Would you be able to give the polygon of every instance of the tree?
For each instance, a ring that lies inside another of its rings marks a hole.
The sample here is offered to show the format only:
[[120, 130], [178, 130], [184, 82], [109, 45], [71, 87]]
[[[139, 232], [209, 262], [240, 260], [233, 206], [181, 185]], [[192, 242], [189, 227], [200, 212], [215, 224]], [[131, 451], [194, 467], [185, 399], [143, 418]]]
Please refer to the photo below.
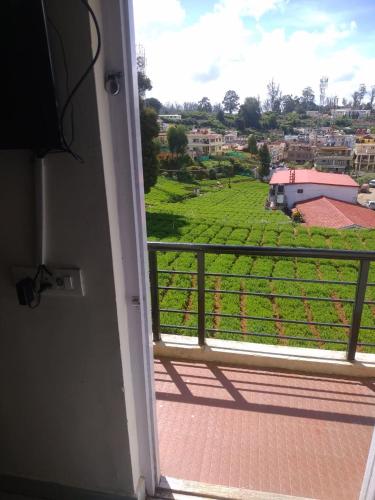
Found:
[[270, 112], [267, 112], [263, 113], [260, 119], [260, 122], [262, 129], [267, 130], [276, 129], [278, 126], [276, 113]]
[[152, 89], [151, 81], [146, 75], [142, 67], [139, 62], [137, 75], [138, 77], [138, 86], [140, 109], [140, 124], [141, 132], [142, 158], [144, 185], [144, 192], [148, 193], [152, 186], [156, 185], [159, 168], [159, 163], [158, 159], [159, 147], [155, 140], [158, 136], [159, 132], [159, 126], [157, 120], [157, 114], [154, 108], [145, 107], [145, 103], [144, 98], [146, 91]]
[[247, 97], [244, 102], [240, 107], [238, 114], [239, 122], [238, 120], [238, 125], [240, 129], [249, 128], [247, 127], [259, 128], [260, 124], [260, 119], [261, 113], [259, 100], [254, 97]]
[[198, 103], [198, 109], [199, 111], [212, 112], [212, 106], [208, 97], [203, 97]]
[[369, 105], [370, 103], [370, 108], [372, 111], [375, 97], [375, 88], [374, 84], [371, 88], [370, 93], [369, 91], [370, 98]]
[[149, 98], [148, 97], [145, 101], [145, 107], [153, 108], [156, 112], [158, 114], [159, 114], [161, 109], [163, 106], [161, 102], [157, 99], [153, 97]]
[[174, 103], [170, 102], [166, 102], [163, 106], [163, 110], [165, 114], [178, 114], [182, 112], [184, 110], [183, 109], [182, 105], [176, 102]]
[[295, 111], [298, 103], [298, 98], [296, 98], [291, 95], [283, 95], [281, 101], [281, 105], [282, 113], [284, 114], [291, 113]]
[[360, 95], [358, 91], [355, 91], [352, 95], [353, 102], [352, 103], [352, 107], [355, 109], [359, 107], [360, 101]]
[[223, 110], [221, 109], [217, 111], [216, 115], [216, 119], [222, 123], [225, 124], [225, 115]]
[[253, 154], [257, 154], [258, 153], [257, 142], [255, 137], [252, 133], [248, 138], [247, 148], [249, 153]]
[[367, 92], [365, 84], [361, 83], [363, 84], [360, 84], [358, 92], [359, 101], [359, 105], [361, 105], [362, 101], [365, 96]]
[[138, 87], [139, 95], [140, 99], [144, 99], [146, 91], [151, 90], [152, 88], [151, 80], [147, 77], [145, 73], [141, 71], [138, 71]]
[[344, 107], [348, 106], [348, 100], [346, 98], [342, 98], [342, 106]]
[[181, 157], [185, 154], [188, 143], [188, 139], [186, 134], [185, 129], [181, 124], [177, 126], [172, 126], [168, 128], [167, 134], [167, 138], [170, 151], [180, 157]]
[[143, 174], [144, 182], [144, 189], [145, 193], [149, 192], [151, 187], [156, 184], [159, 170], [159, 164], [157, 156], [159, 152], [159, 147], [155, 140], [159, 133], [159, 127], [157, 121], [157, 114], [153, 108], [142, 108], [140, 114], [141, 137], [142, 149]]
[[315, 95], [311, 87], [305, 87], [307, 88], [303, 89], [301, 99], [300, 97], [300, 102], [304, 111], [307, 111], [316, 109], [317, 107], [314, 101], [315, 101]]
[[268, 176], [269, 175], [270, 165], [271, 159], [268, 147], [266, 143], [264, 143], [259, 150], [259, 155], [260, 165], [258, 168], [258, 172], [260, 177], [263, 178]]
[[273, 78], [267, 85], [267, 93], [268, 97], [265, 102], [264, 107], [265, 111], [269, 111], [277, 113], [281, 113], [281, 105], [282, 95], [280, 89], [280, 85], [275, 82]]
[[184, 102], [183, 107], [184, 111], [197, 111], [198, 109], [198, 103], [194, 102]]
[[228, 90], [225, 94], [222, 103], [225, 111], [230, 113], [231, 114], [238, 109], [239, 105], [239, 97], [237, 93], [233, 90]]

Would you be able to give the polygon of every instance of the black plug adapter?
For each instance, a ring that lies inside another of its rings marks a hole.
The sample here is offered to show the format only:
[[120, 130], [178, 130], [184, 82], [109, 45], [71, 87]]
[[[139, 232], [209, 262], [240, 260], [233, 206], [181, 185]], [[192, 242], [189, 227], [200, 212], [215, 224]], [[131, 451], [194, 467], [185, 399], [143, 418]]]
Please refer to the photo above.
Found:
[[18, 282], [16, 285], [16, 289], [19, 303], [21, 305], [30, 305], [34, 301], [36, 296], [34, 288], [34, 281], [30, 277], [26, 277]]

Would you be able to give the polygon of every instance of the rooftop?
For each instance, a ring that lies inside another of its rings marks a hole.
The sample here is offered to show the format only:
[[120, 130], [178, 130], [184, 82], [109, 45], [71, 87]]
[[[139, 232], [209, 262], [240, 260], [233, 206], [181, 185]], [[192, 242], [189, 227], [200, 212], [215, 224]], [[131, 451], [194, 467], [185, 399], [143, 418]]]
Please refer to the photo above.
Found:
[[349, 176], [344, 174], [340, 174], [320, 172], [313, 169], [295, 169], [295, 178], [294, 182], [290, 180], [290, 171], [282, 171], [274, 173], [270, 181], [270, 185], [277, 184], [311, 184], [334, 185], [348, 187], [359, 187], [357, 183]]
[[302, 215], [307, 226], [318, 226], [338, 229], [352, 227], [375, 228], [375, 211], [360, 206], [326, 197], [322, 196], [321, 197], [298, 203], [296, 207]]

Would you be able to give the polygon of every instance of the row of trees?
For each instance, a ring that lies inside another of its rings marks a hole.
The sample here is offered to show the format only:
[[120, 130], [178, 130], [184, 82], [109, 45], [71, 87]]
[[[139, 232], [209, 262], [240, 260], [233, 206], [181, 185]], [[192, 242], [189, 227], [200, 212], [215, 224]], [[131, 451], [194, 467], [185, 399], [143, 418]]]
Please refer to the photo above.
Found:
[[[300, 96], [295, 96], [291, 94], [283, 94], [279, 85], [273, 78], [267, 85], [267, 96], [262, 104], [259, 98], [253, 98], [258, 100], [261, 112], [272, 112], [278, 114], [285, 114], [293, 112], [304, 113], [307, 111], [317, 110], [322, 108], [316, 102], [316, 97], [313, 89], [309, 86], [303, 89]], [[205, 95], [199, 102], [185, 102], [181, 105], [177, 103], [168, 103], [163, 107], [164, 111], [169, 113], [197, 111], [202, 111], [212, 113], [225, 112], [231, 114], [235, 113], [241, 108], [239, 95], [233, 90], [227, 90], [221, 103], [212, 104], [209, 98]], [[375, 104], [375, 84], [368, 89], [365, 84], [360, 84], [358, 90], [354, 91], [350, 99], [342, 98], [341, 103], [344, 108], [348, 106], [357, 109], [363, 108], [372, 110]], [[324, 98], [324, 108], [336, 108], [339, 104], [340, 99], [336, 96]]]
[[[178, 111], [195, 111], [212, 112], [216, 113], [220, 111], [225, 112], [232, 114], [234, 112], [238, 109], [240, 100], [238, 94], [233, 90], [228, 90], [225, 94], [222, 103], [211, 104], [210, 99], [206, 96], [202, 97], [201, 101], [195, 102], [185, 102], [182, 107], [178, 107]], [[171, 108], [168, 104], [166, 108], [169, 112]], [[176, 106], [173, 109], [177, 110]]]

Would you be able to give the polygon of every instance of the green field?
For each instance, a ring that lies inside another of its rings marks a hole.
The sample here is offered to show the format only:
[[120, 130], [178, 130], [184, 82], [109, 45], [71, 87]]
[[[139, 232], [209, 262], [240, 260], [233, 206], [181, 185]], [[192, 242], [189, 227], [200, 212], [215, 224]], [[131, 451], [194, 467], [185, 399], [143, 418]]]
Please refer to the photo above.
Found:
[[[235, 177], [229, 189], [227, 178], [222, 181], [223, 187], [217, 187], [216, 181], [202, 181], [199, 185], [201, 194], [195, 197], [193, 192], [197, 185], [185, 184], [161, 177], [158, 183], [146, 197], [148, 237], [150, 241], [188, 242], [235, 245], [277, 246], [366, 250], [375, 250], [375, 230], [335, 230], [320, 228], [309, 228], [291, 223], [290, 219], [281, 212], [264, 209], [268, 185], [250, 179]], [[326, 302], [309, 300], [308, 296], [350, 299], [354, 297], [355, 287], [351, 285], [285, 282], [273, 280], [208, 276], [206, 280], [206, 288], [213, 290], [238, 290], [242, 292], [238, 295], [215, 292], [206, 294], [206, 313], [214, 313], [271, 318], [270, 321], [219, 316], [207, 316], [206, 323], [207, 330], [226, 330], [240, 332], [240, 334], [211, 332], [210, 336], [257, 342], [344, 350], [345, 346], [326, 343], [331, 339], [346, 341], [348, 329], [339, 326], [351, 323], [352, 305], [348, 303]], [[357, 263], [328, 260], [236, 256], [228, 255], [206, 255], [206, 272], [211, 273], [224, 273], [339, 281], [357, 281]], [[160, 308], [189, 311], [184, 313], [161, 313], [161, 324], [196, 328], [197, 317], [193, 312], [197, 310], [197, 292], [167, 290], [160, 290]], [[193, 253], [159, 253], [158, 267], [165, 270], [196, 271], [196, 259]], [[159, 285], [195, 288], [196, 276], [159, 273]], [[375, 305], [365, 305], [361, 326], [375, 326]], [[257, 297], [246, 295], [246, 291], [265, 293], [299, 295], [301, 299]], [[335, 323], [337, 327], [283, 323], [282, 319]], [[375, 331], [361, 330], [360, 341], [375, 342]], [[162, 328], [164, 332], [197, 335], [194, 329], [185, 329]], [[280, 335], [277, 339], [243, 334], [247, 332]], [[375, 287], [369, 285], [366, 300], [375, 301]], [[311, 342], [282, 338], [286, 336], [311, 337]], [[370, 273], [370, 281], [375, 283], [375, 269], [373, 264]], [[373, 348], [362, 347], [363, 352]]]

